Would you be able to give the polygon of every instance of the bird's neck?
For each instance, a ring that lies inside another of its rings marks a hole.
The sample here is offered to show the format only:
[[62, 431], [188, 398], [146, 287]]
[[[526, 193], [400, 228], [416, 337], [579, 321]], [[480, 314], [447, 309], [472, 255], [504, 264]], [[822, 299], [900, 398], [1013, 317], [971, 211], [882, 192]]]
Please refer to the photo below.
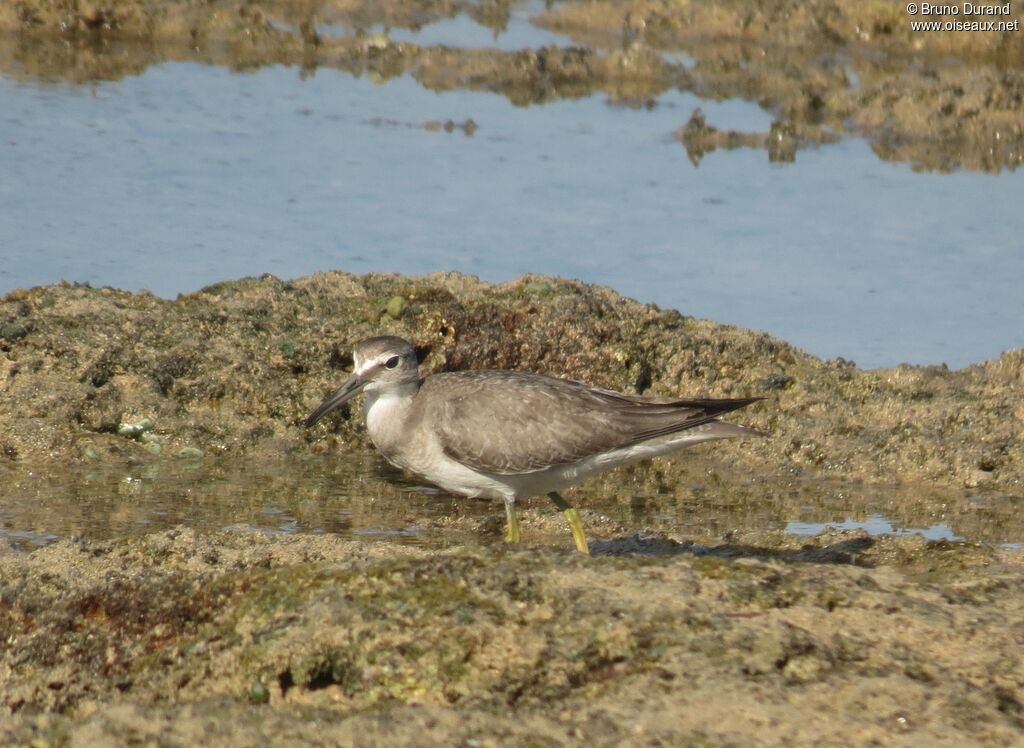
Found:
[[364, 411], [368, 434], [376, 446], [386, 455], [395, 449], [405, 430], [414, 399], [420, 387], [420, 379], [407, 382], [390, 384], [387, 388], [367, 388], [365, 392]]

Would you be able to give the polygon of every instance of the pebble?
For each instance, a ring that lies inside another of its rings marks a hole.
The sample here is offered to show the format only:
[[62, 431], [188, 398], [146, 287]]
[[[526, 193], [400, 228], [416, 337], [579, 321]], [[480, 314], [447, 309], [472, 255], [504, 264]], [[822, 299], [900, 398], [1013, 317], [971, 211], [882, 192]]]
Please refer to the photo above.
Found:
[[249, 690], [249, 697], [252, 702], [258, 704], [267, 703], [269, 700], [269, 692], [264, 684], [258, 680], [251, 683]]
[[154, 427], [153, 421], [147, 418], [145, 418], [137, 422], [123, 422], [118, 426], [117, 433], [119, 435], [131, 438], [138, 438], [146, 432], [151, 431]]

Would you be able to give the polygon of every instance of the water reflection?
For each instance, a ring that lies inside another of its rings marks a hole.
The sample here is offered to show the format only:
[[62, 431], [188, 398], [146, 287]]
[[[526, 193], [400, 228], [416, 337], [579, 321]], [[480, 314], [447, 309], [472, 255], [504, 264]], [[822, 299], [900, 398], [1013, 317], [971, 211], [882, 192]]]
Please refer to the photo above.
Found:
[[863, 530], [872, 536], [879, 535], [919, 535], [928, 540], [963, 540], [961, 536], [956, 535], [950, 527], [942, 524], [934, 524], [928, 527], [917, 528], [896, 526], [886, 518], [876, 514], [869, 516], [864, 522], [848, 518], [842, 521], [829, 523], [787, 522], [785, 531], [795, 535], [812, 536], [828, 530], [838, 530], [842, 531]]
[[[489, 502], [457, 498], [403, 477], [369, 451], [342, 459], [321, 457], [239, 462], [168, 462], [137, 466], [84, 466], [12, 475], [0, 491], [0, 537], [16, 548], [29, 549], [69, 536], [111, 540], [184, 525], [203, 531], [259, 531], [275, 533], [331, 533], [347, 537], [436, 546], [459, 542], [499, 542], [497, 538], [464, 531], [480, 520], [502, 516], [501, 508]], [[866, 530], [870, 534], [920, 534], [929, 539], [963, 539], [1002, 544], [1024, 541], [1024, 520], [1018, 510], [1022, 498], [998, 493], [984, 497], [966, 492], [915, 488], [888, 488], [778, 477], [730, 475], [722, 465], [699, 458], [676, 465], [658, 462], [600, 476], [572, 494], [579, 506], [605, 516], [628, 533], [651, 530], [700, 539], [720, 538], [733, 530], [779, 530], [802, 536], [830, 528]], [[545, 498], [525, 501], [526, 512], [554, 512]]]

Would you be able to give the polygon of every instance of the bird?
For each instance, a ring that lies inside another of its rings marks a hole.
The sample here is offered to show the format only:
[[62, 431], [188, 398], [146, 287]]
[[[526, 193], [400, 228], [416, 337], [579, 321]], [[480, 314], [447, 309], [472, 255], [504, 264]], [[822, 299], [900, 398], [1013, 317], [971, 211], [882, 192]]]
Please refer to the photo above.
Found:
[[506, 510], [506, 540], [517, 544], [521, 539], [516, 500], [546, 494], [567, 519], [577, 551], [589, 555], [589, 547], [579, 512], [558, 492], [601, 472], [712, 440], [767, 435], [759, 429], [718, 420], [718, 416], [762, 399], [757, 397], [726, 399], [679, 399], [630, 395], [541, 374], [512, 370], [484, 369], [434, 373], [421, 377], [416, 350], [406, 339], [394, 336], [376, 336], [357, 342], [353, 350], [354, 371], [349, 379], [313, 410], [304, 423], [307, 429], [358, 394], [365, 394], [363, 409], [368, 436], [384, 458], [397, 467], [420, 477], [453, 494], [502, 501]]

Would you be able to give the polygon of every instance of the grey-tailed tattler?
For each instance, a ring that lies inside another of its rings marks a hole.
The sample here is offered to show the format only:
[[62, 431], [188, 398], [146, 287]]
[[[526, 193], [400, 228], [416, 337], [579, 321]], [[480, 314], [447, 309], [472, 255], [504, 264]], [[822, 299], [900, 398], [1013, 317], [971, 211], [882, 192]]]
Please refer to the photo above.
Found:
[[557, 492], [600, 472], [716, 439], [764, 435], [758, 429], [717, 420], [719, 415], [742, 407], [761, 398], [715, 399], [674, 399], [633, 396], [539, 374], [506, 370], [469, 370], [420, 376], [418, 358], [410, 342], [394, 336], [379, 336], [360, 341], [354, 347], [354, 374], [311, 413], [304, 425], [309, 427], [360, 392], [365, 393], [364, 414], [371, 441], [388, 461], [455, 494], [503, 501], [507, 518], [506, 540], [519, 543], [520, 532], [515, 500], [545, 493], [567, 517], [578, 551], [590, 553], [579, 513]]

